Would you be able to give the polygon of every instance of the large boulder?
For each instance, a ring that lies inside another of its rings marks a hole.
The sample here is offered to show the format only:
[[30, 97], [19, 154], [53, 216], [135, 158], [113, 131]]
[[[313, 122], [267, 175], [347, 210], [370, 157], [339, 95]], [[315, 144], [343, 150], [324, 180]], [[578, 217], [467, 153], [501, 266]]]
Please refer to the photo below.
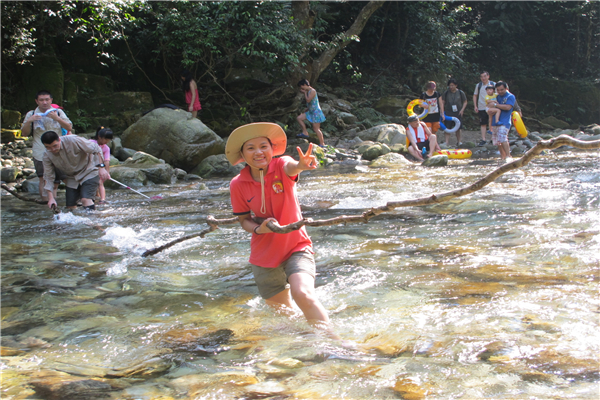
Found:
[[22, 79], [23, 85], [20, 87], [16, 96], [18, 100], [18, 109], [25, 110], [30, 110], [35, 108], [35, 100], [36, 93], [42, 89], [48, 90], [53, 96], [53, 103], [63, 105], [64, 73], [62, 65], [57, 56], [53, 53], [52, 46], [40, 46], [48, 53], [36, 55], [35, 62], [29, 65], [25, 65], [22, 70]]
[[21, 123], [21, 114], [19, 111], [7, 110], [2, 110], [1, 119], [1, 124], [2, 128], [19, 128]]
[[549, 116], [541, 121], [541, 122], [551, 126], [554, 128], [561, 129], [565, 129], [569, 128], [569, 124], [567, 122], [560, 120], [557, 118], [553, 116]]
[[209, 156], [223, 153], [225, 143], [218, 135], [197, 119], [191, 117], [191, 113], [181, 110], [175, 110], [167, 108], [158, 108], [148, 113], [125, 131], [121, 137], [123, 146], [146, 152], [164, 160], [175, 167], [190, 171], [198, 165], [204, 159]]
[[403, 112], [406, 108], [410, 100], [406, 98], [399, 97], [393, 96], [387, 96], [379, 100], [374, 107], [378, 111], [384, 114], [392, 116], [398, 116], [403, 115]]
[[242, 163], [235, 166], [231, 165], [224, 154], [220, 154], [218, 155], [212, 155], [203, 160], [199, 165], [190, 172], [203, 178], [218, 177], [232, 177], [237, 175], [243, 168], [245, 164]]
[[406, 132], [404, 126], [397, 124], [382, 124], [356, 133], [352, 133], [347, 135], [354, 137], [356, 136], [365, 141], [375, 141], [384, 143], [388, 145], [393, 145], [399, 143], [406, 143]]
[[399, 124], [388, 124], [386, 125], [380, 125], [381, 128], [379, 136], [377, 138], [377, 142], [383, 143], [391, 147], [398, 144], [406, 145], [406, 132], [405, 127]]

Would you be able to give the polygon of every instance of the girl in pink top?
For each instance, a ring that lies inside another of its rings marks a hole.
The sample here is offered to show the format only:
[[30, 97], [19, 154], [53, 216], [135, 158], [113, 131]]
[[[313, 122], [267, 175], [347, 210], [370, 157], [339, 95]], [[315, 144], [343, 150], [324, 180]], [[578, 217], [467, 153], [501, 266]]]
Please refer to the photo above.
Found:
[[[266, 224], [271, 221], [286, 225], [302, 219], [295, 186], [300, 172], [317, 168], [316, 156], [311, 155], [313, 145], [311, 143], [305, 155], [298, 146], [299, 161], [287, 156], [272, 158], [285, 152], [287, 140], [285, 133], [279, 125], [272, 123], [254, 123], [240, 127], [233, 131], [228, 139], [226, 147], [226, 156], [233, 165], [246, 162], [246, 167], [231, 181], [230, 190], [233, 213], [238, 216], [242, 228], [252, 234], [250, 261], [259, 292], [269, 305], [282, 310], [292, 308], [292, 298], [303, 313], [309, 323], [319, 326], [323, 326], [331, 337], [338, 338], [335, 334], [329, 330], [329, 318], [325, 309], [316, 297], [314, 286], [316, 269], [312, 249], [312, 243], [304, 227], [286, 234], [273, 233]], [[265, 220], [257, 221], [252, 215]]]
[[186, 96], [186, 103], [188, 107], [188, 111], [193, 114], [191, 115], [196, 119], [198, 111], [202, 109], [199, 99], [197, 85], [190, 72], [184, 69], [181, 74], [182, 85], [182, 89]]
[[[109, 172], [110, 160], [110, 149], [107, 144], [113, 139], [113, 132], [109, 128], [105, 128], [101, 126], [97, 131], [94, 137], [89, 140], [96, 141], [102, 150], [104, 162], [106, 171]], [[99, 204], [106, 204], [105, 196], [105, 189], [103, 184], [104, 180], [100, 180], [97, 194], [100, 198]]]

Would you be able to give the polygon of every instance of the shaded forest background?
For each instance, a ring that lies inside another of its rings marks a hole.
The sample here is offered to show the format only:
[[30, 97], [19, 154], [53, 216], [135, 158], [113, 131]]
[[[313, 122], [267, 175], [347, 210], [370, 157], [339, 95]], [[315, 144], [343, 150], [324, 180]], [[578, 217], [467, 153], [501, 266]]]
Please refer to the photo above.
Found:
[[[56, 103], [63, 105], [78, 131], [91, 130], [104, 121], [120, 129], [132, 122], [123, 110], [135, 103], [140, 108], [167, 103], [185, 106], [179, 71], [184, 67], [192, 71], [200, 88], [204, 111], [200, 119], [222, 136], [242, 123], [270, 119], [292, 124], [300, 103], [295, 84], [300, 77], [307, 77], [318, 90], [325, 89], [367, 108], [384, 96], [408, 96], [421, 92], [426, 81], [435, 80], [442, 91], [449, 77], [456, 78], [470, 101], [481, 70], [489, 70], [492, 80], [505, 80], [528, 112], [541, 118], [552, 115], [571, 124], [587, 124], [600, 122], [600, 2], [399, 2], [306, 2], [197, 2], [101, 1], [23, 2], [2, 2], [2, 108], [25, 112], [33, 108], [35, 92], [43, 88], [52, 91]], [[120, 112], [122, 120], [113, 119]]]

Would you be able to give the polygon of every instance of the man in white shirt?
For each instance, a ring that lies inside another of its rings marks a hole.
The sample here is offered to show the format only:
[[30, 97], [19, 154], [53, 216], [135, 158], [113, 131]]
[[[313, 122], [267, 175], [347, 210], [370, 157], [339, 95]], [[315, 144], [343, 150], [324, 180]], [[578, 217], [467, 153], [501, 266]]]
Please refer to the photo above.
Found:
[[[476, 85], [473, 96], [474, 107], [474, 111], [478, 114], [480, 123], [481, 135], [482, 139], [478, 144], [478, 146], [484, 146], [486, 142], [486, 133], [488, 124], [489, 120], [489, 116], [485, 110], [486, 108], [485, 95], [486, 97], [486, 90], [485, 90], [488, 85], [495, 85], [494, 82], [489, 80], [489, 74], [487, 71], [483, 71], [480, 75], [481, 82]], [[491, 135], [491, 132], [487, 132], [488, 133]]]
[[[25, 117], [21, 130], [22, 136], [26, 137], [33, 134], [33, 158], [37, 176], [39, 177], [39, 192], [42, 200], [47, 200], [44, 189], [45, 183], [44, 181], [43, 156], [46, 149], [41, 141], [41, 137], [44, 132], [51, 130], [60, 133], [63, 128], [69, 132], [72, 128], [72, 124], [65, 113], [61, 110], [52, 107], [53, 98], [50, 92], [41, 89], [36, 95], [37, 108], [28, 112]], [[57, 170], [53, 193], [56, 198], [56, 191], [62, 176], [61, 172]]]

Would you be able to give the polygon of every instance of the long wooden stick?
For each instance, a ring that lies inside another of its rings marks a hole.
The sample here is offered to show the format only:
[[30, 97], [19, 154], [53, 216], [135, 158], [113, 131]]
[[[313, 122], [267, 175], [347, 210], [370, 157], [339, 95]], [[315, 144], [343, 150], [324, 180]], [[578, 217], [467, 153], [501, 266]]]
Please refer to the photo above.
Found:
[[48, 203], [48, 201], [45, 201], [37, 199], [30, 199], [18, 194], [17, 192], [9, 187], [5, 184], [1, 184], [2, 189], [4, 189], [14, 196], [21, 200], [25, 201], [34, 202], [38, 204], [44, 204], [44, 205]]
[[[445, 202], [455, 198], [465, 196], [481, 189], [505, 173], [525, 166], [536, 156], [545, 150], [555, 149], [566, 145], [585, 150], [600, 148], [600, 140], [592, 141], [581, 141], [565, 135], [544, 141], [540, 141], [520, 158], [501, 166], [470, 185], [463, 188], [415, 199], [389, 202], [383, 206], [371, 208], [359, 215], [341, 216], [324, 220], [303, 219], [294, 223], [283, 226], [270, 221], [267, 225], [274, 233], [284, 234], [297, 230], [304, 226], [328, 226], [349, 223], [366, 223], [372, 218], [382, 213], [389, 212], [396, 208], [429, 205]], [[156, 248], [149, 250], [142, 254], [143, 258], [157, 253], [183, 241], [197, 237], [203, 237], [207, 234], [217, 229], [219, 225], [234, 224], [238, 222], [238, 218], [232, 218], [220, 220], [208, 215], [206, 221], [210, 228], [201, 232], [183, 237]]]

